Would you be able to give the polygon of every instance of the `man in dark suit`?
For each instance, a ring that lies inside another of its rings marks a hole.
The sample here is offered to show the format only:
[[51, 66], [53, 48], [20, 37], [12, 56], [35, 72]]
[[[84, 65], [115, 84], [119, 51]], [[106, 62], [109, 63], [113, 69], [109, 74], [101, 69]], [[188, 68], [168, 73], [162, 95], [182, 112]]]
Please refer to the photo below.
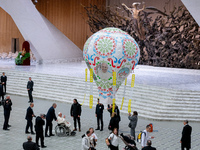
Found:
[[33, 137], [29, 136], [27, 138], [28, 141], [23, 143], [23, 149], [26, 150], [40, 150], [40, 149], [37, 145], [36, 143], [32, 142], [32, 138]]
[[147, 146], [143, 147], [142, 150], [156, 150], [156, 148], [152, 147], [151, 148], [152, 143], [151, 140], [147, 140]]
[[[53, 133], [52, 135], [52, 129], [53, 123], [52, 125], [53, 118], [56, 122], [57, 118], [55, 114], [55, 109], [57, 106], [57, 104], [55, 103], [53, 103], [52, 107], [50, 107], [47, 113], [46, 118], [46, 124], [45, 133], [45, 137], [55, 136], [54, 135]], [[49, 135], [47, 134], [48, 130], [49, 128]]]
[[[97, 101], [96, 109], [95, 113], [97, 118], [97, 129], [96, 130], [104, 131], [103, 130], [103, 115], [104, 105], [101, 103], [99, 103], [99, 97], [98, 99], [98, 103]], [[101, 122], [101, 128], [100, 130], [100, 126], [99, 122]]]
[[31, 77], [29, 77], [29, 80], [27, 84], [27, 89], [29, 97], [29, 102], [33, 102], [32, 92], [33, 90], [34, 83], [31, 79]]
[[181, 145], [181, 149], [184, 150], [185, 147], [187, 150], [189, 150], [191, 147], [191, 137], [192, 127], [188, 125], [188, 120], [185, 120], [183, 123], [184, 125], [182, 133], [182, 137], [180, 141]]
[[25, 118], [27, 121], [27, 123], [25, 131], [26, 134], [28, 134], [30, 133], [28, 130], [30, 126], [31, 132], [31, 134], [35, 134], [33, 131], [33, 127], [32, 118], [35, 117], [34, 113], [32, 108], [34, 107], [34, 103], [30, 103], [30, 105], [27, 109], [26, 117]]
[[0, 83], [0, 95], [2, 102], [4, 100], [4, 96], [3, 87], [2, 83]]
[[45, 114], [40, 114], [40, 116], [36, 117], [35, 124], [36, 138], [36, 143], [38, 146], [39, 147], [40, 147], [38, 143], [39, 143], [39, 137], [41, 142], [41, 147], [43, 148], [48, 147], [44, 145], [44, 138], [43, 131], [43, 127], [45, 123], [44, 118], [45, 120]]
[[8, 124], [10, 115], [10, 113], [11, 109], [12, 111], [11, 105], [12, 107], [12, 102], [10, 98], [10, 96], [7, 96], [5, 101], [3, 102], [4, 110], [4, 120], [5, 118], [4, 123], [3, 130], [10, 130], [7, 128], [11, 126]]
[[4, 94], [6, 94], [6, 88], [7, 76], [5, 76], [5, 72], [3, 72], [1, 78], [1, 82], [4, 88]]
[[81, 113], [81, 106], [78, 102], [76, 98], [75, 100], [74, 98], [73, 103], [71, 107], [70, 113], [72, 118], [73, 116], [74, 124], [74, 130], [72, 131], [77, 131], [76, 123], [76, 119], [78, 121], [79, 131], [80, 133], [81, 129], [80, 119]]

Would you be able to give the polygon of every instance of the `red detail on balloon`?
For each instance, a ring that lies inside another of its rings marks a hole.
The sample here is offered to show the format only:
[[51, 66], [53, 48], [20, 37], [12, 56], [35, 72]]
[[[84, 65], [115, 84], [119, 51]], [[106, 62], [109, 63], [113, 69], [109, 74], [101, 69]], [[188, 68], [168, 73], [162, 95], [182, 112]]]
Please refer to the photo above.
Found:
[[120, 66], [117, 66], [117, 68], [120, 68], [122, 66], [123, 62], [126, 62], [126, 59], [125, 59], [121, 62]]
[[134, 69], [135, 65], [135, 61], [133, 59], [132, 64], [133, 64], [132, 71]]
[[99, 57], [95, 57], [94, 60], [93, 66], [97, 65], [96, 64], [96, 59], [99, 60], [100, 58]]
[[106, 60], [111, 61], [111, 64], [113, 68], [117, 67], [115, 66], [112, 58], [109, 58]]

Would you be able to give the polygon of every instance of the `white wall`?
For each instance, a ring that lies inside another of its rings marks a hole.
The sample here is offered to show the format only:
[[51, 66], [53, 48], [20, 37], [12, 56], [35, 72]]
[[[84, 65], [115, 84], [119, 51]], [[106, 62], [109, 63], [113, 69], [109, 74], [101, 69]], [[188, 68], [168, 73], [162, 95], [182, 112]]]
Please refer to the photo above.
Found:
[[35, 7], [31, 0], [6, 0], [2, 1], [2, 0], [0, 2], [0, 7], [2, 7], [13, 19], [20, 31], [25, 40], [29, 41], [31, 46], [31, 49], [34, 54], [38, 60], [45, 62], [49, 62], [59, 60], [71, 59], [76, 60], [76, 59], [80, 60], [82, 57], [82, 51], [71, 41], [63, 34], [52, 24], [43, 16], [41, 15]]

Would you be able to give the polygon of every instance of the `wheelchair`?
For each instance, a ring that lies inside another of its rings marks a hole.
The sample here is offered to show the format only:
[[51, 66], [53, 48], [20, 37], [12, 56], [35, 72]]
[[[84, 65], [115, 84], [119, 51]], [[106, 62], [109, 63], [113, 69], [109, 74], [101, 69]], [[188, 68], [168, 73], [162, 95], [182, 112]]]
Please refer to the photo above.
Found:
[[76, 133], [76, 132], [69, 130], [71, 129], [64, 124], [57, 124], [55, 128], [55, 134], [60, 137], [69, 136], [77, 134]]

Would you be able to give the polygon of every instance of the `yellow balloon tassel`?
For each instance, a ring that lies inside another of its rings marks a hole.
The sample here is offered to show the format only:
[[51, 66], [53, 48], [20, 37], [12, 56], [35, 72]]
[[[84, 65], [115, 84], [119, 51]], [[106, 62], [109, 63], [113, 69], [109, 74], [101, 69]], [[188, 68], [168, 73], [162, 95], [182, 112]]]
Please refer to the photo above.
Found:
[[134, 87], [135, 78], [135, 74], [132, 74], [132, 75], [131, 87]]
[[128, 108], [128, 113], [131, 113], [131, 99], [129, 99]]
[[93, 82], [93, 69], [90, 69], [90, 82]]
[[124, 101], [124, 97], [123, 96], [122, 103], [120, 109], [121, 111], [123, 106]]
[[90, 99], [89, 106], [91, 110], [93, 106], [93, 95], [90, 95]]
[[85, 72], [85, 82], [87, 82], [87, 73], [88, 69], [86, 67]]
[[114, 97], [113, 102], [112, 112], [114, 112], [115, 108], [115, 101], [116, 101]]
[[[113, 72], [113, 86], [116, 86], [116, 72]], [[115, 92], [115, 91], [114, 90], [114, 92]]]

